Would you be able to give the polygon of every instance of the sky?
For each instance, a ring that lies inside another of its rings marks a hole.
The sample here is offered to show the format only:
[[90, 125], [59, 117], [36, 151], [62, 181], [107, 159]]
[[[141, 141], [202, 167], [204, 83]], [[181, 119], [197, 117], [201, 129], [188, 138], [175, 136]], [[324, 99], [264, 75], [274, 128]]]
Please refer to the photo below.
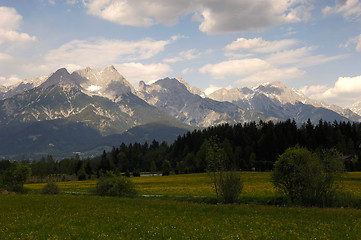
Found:
[[112, 65], [131, 83], [137, 88], [139, 81], [151, 82], [167, 77], [181, 77], [191, 85], [209, 93], [219, 88], [254, 86], [265, 82], [280, 81], [288, 86], [301, 90], [309, 97], [344, 107], [353, 103], [361, 97], [361, 0], [154, 0], [150, 1], [142, 0], [0, 0], [0, 84], [7, 86], [23, 80], [49, 74], [64, 66], [69, 72], [86, 67], [101, 68]]

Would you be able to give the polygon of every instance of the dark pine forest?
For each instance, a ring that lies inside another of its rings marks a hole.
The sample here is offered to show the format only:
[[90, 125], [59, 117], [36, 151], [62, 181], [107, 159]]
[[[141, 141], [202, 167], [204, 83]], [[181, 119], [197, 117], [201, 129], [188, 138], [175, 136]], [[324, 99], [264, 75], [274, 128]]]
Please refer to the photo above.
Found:
[[[328, 122], [320, 120], [317, 124], [313, 124], [310, 120], [300, 126], [294, 121], [289, 120], [281, 122], [252, 122], [233, 125], [225, 124], [211, 127], [201, 130], [195, 130], [177, 138], [172, 144], [154, 141], [150, 143], [134, 143], [127, 145], [123, 143], [117, 146], [115, 145], [111, 151], [101, 153], [99, 157], [82, 159], [78, 156], [57, 161], [53, 160], [52, 156], [43, 157], [40, 161], [22, 161], [31, 166], [33, 176], [46, 176], [50, 174], [76, 174], [79, 179], [85, 179], [93, 175], [101, 176], [108, 171], [115, 173], [126, 172], [157, 172], [166, 170], [176, 173], [188, 173], [205, 172], [207, 168], [206, 158], [208, 139], [213, 136], [218, 136], [221, 146], [226, 152], [227, 168], [237, 170], [271, 171], [278, 156], [288, 148], [296, 146], [304, 147], [314, 152], [332, 148], [336, 149], [342, 154], [346, 170], [351, 171], [361, 170], [361, 124], [348, 122]], [[8, 166], [9, 161], [3, 160], [0, 164], [0, 171]]]

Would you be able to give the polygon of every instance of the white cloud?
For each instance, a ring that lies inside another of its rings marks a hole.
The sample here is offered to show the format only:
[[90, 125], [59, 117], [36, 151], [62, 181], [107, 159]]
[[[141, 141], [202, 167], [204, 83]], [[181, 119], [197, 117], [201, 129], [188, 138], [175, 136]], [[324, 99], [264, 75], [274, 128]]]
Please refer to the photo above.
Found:
[[48, 0], [48, 1], [51, 5], [55, 5], [56, 4], [55, 0]]
[[238, 39], [225, 47], [226, 50], [234, 51], [238, 50], [239, 51], [248, 51], [260, 53], [268, 53], [280, 51], [288, 48], [298, 43], [297, 42], [297, 41], [293, 39], [287, 39], [275, 41], [267, 41], [260, 38], [247, 39], [245, 38], [238, 38]]
[[83, 4], [87, 9], [89, 14], [97, 16], [103, 19], [123, 25], [138, 26], [145, 27], [160, 23], [168, 25], [173, 25], [177, 23], [179, 17], [186, 15], [197, 5], [196, 1], [186, 0], [176, 0], [172, 1], [158, 0], [149, 1], [143, 0], [134, 0], [130, 1], [124, 0], [83, 0]]
[[202, 73], [210, 73], [214, 78], [218, 79], [222, 79], [227, 76], [244, 76], [254, 74], [257, 72], [266, 70], [271, 68], [271, 65], [265, 61], [257, 58], [251, 58], [249, 59], [233, 60], [221, 62], [216, 64], [208, 64], [201, 68], [200, 71]]
[[173, 63], [181, 61], [190, 60], [195, 59], [200, 57], [202, 55], [198, 52], [199, 51], [195, 49], [191, 49], [189, 50], [180, 52], [178, 57], [164, 59], [164, 62], [171, 63]]
[[339, 14], [343, 16], [343, 17], [347, 19], [358, 18], [361, 16], [361, 2], [358, 0], [336, 0], [335, 3], [335, 7], [327, 6], [322, 10], [324, 16], [328, 16], [332, 14]]
[[294, 68], [282, 68], [284, 69], [273, 68], [262, 71], [260, 71], [248, 76], [237, 81], [238, 84], [246, 84], [257, 83], [266, 82], [281, 81], [298, 78], [305, 74], [305, 72], [297, 68], [293, 67]]
[[0, 54], [0, 62], [3, 62], [10, 61], [14, 58], [13, 57], [7, 54], [1, 53]]
[[127, 62], [148, 59], [163, 51], [166, 45], [170, 43], [170, 41], [157, 41], [150, 39], [143, 39], [145, 40], [126, 42], [128, 41], [112, 40], [101, 39], [93, 41], [74, 40], [63, 45], [56, 49], [50, 51], [44, 56], [45, 65], [48, 65], [51, 69], [65, 66], [70, 64], [78, 66], [87, 66], [98, 67], [121, 62]]
[[66, 4], [69, 5], [74, 5], [78, 4], [79, 0], [66, 0]]
[[235, 83], [240, 84], [245, 84], [265, 82], [272, 81], [281, 81], [291, 79], [298, 78], [304, 74], [304, 71], [294, 67], [292, 68], [278, 68], [261, 59], [255, 58], [249, 58], [251, 59], [233, 60], [227, 61], [216, 64], [209, 64], [201, 68], [200, 71], [202, 73], [207, 73], [211, 74], [214, 78], [219, 79], [223, 79], [226, 77], [242, 77]]
[[211, 34], [229, 32], [242, 32], [257, 29], [261, 29], [286, 23], [294, 23], [309, 19], [309, 9], [300, 4], [307, 4], [307, 1], [297, 0], [292, 1], [284, 0], [267, 0], [261, 1], [247, 0], [239, 1], [235, 0], [221, 1], [208, 1], [202, 1], [204, 10], [201, 13], [203, 20], [199, 28], [202, 31]]
[[349, 47], [352, 45], [355, 45], [356, 46], [355, 49], [357, 52], [361, 52], [361, 34], [357, 36], [349, 39], [345, 44], [341, 44], [340, 47], [348, 48]]
[[133, 62], [129, 63], [117, 64], [115, 66], [121, 75], [122, 74], [131, 84], [136, 85], [140, 81], [142, 80], [148, 83], [153, 82], [162, 78], [166, 77], [166, 76], [171, 70], [170, 66], [166, 64], [159, 63], [151, 64], [145, 64]]
[[321, 93], [326, 91], [329, 87], [328, 87], [325, 85], [312, 85], [310, 86], [305, 86], [300, 89], [299, 90], [304, 93], [304, 94], [308, 96], [317, 95]]
[[182, 70], [181, 73], [184, 74], [188, 74], [195, 71], [194, 70], [193, 68], [186, 68]]
[[206, 95], [210, 95], [212, 93], [222, 88], [223, 87], [219, 87], [211, 84], [209, 87], [204, 90], [204, 92]]
[[15, 31], [7, 30], [0, 29], [0, 44], [4, 42], [26, 42], [35, 41], [36, 39], [36, 37], [28, 35], [29, 34], [23, 33], [19, 33]]
[[339, 77], [333, 87], [329, 87], [321, 85], [311, 86], [306, 86], [301, 89], [305, 94], [312, 98], [320, 100], [324, 100], [331, 101], [329, 100], [337, 101], [340, 106], [345, 105], [353, 103], [354, 99], [358, 98], [361, 94], [361, 76], [354, 77]]
[[265, 59], [272, 64], [279, 65], [286, 65], [295, 64], [299, 67], [306, 67], [319, 65], [339, 59], [345, 57], [343, 56], [332, 56], [330, 57], [322, 55], [323, 54], [318, 55], [314, 55], [312, 54], [316, 47], [304, 47], [296, 49], [295, 49], [279, 52], [272, 54]]
[[5, 77], [0, 76], [0, 85], [6, 86], [10, 86], [14, 84], [18, 83], [22, 81], [17, 75], [11, 75], [11, 76], [7, 78]]
[[282, 81], [299, 78], [306, 73], [303, 68], [322, 64], [339, 59], [345, 56], [333, 56], [329, 57], [321, 54], [315, 55], [313, 53], [318, 47], [305, 47], [294, 49], [288, 49], [299, 43], [297, 40], [289, 39], [274, 41], [267, 41], [261, 38], [245, 39], [247, 38], [240, 38], [225, 47], [225, 55], [230, 60], [212, 64], [207, 64], [200, 69], [200, 73], [209, 73], [214, 79], [237, 78], [236, 84], [252, 84], [264, 82], [277, 81]]
[[305, 21], [310, 18], [310, 8], [307, 0], [265, 0], [261, 1], [247, 0], [227, 0], [221, 1], [199, 0], [175, 0], [171, 1], [167, 0], [155, 0], [151, 1], [145, 0], [134, 0], [130, 1], [124, 0], [83, 0], [83, 4], [87, 9], [87, 13], [121, 25], [146, 27], [161, 23], [167, 25], [173, 25], [177, 23], [179, 18], [192, 14], [195, 21], [200, 21], [199, 29], [209, 34], [233, 32], [240, 32], [265, 28], [286, 23], [291, 23]]
[[37, 40], [35, 36], [31, 36], [26, 33], [22, 33], [18, 31], [22, 22], [22, 17], [21, 15], [17, 13], [16, 9], [7, 7], [0, 7], [0, 44], [4, 42], [26, 42], [33, 41]]

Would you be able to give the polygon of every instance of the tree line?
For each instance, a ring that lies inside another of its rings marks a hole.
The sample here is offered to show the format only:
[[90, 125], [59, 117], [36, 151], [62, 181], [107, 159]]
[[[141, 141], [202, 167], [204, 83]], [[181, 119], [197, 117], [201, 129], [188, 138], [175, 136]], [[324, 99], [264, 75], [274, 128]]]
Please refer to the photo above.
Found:
[[[224, 124], [190, 132], [180, 136], [171, 144], [164, 142], [160, 143], [154, 140], [150, 143], [132, 143], [128, 145], [122, 143], [108, 152], [104, 151], [98, 157], [81, 159], [79, 155], [57, 161], [50, 155], [37, 161], [23, 161], [22, 163], [30, 166], [33, 175], [42, 177], [52, 174], [61, 174], [76, 175], [80, 179], [85, 179], [95, 175], [98, 177], [103, 175], [108, 171], [115, 173], [126, 172], [130, 173], [149, 172], [162, 172], [167, 175], [172, 171], [176, 173], [187, 173], [204, 172], [208, 169], [206, 159], [208, 140], [213, 136], [218, 136], [222, 149], [224, 149], [225, 165], [226, 169], [241, 170], [269, 171], [273, 169], [274, 164], [279, 156], [288, 148], [297, 146], [305, 148], [315, 152], [333, 148], [343, 155], [346, 170], [351, 171], [361, 170], [361, 152], [359, 147], [361, 143], [361, 124], [348, 122], [328, 122], [320, 120], [316, 125], [309, 120], [299, 127], [295, 121], [289, 120], [281, 122], [264, 121], [243, 123], [234, 125]], [[0, 173], [10, 165], [10, 161], [4, 160], [0, 162]]]

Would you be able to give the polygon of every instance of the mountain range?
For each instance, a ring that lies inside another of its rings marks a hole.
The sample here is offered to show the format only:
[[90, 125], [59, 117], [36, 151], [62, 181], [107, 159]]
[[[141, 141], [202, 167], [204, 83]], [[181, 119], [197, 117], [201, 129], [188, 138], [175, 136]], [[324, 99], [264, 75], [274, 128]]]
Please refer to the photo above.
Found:
[[177, 136], [195, 128], [202, 128], [224, 123], [234, 124], [239, 122], [293, 119], [300, 124], [310, 119], [313, 123], [322, 119], [328, 121], [360, 121], [361, 103], [355, 103], [350, 110], [310, 99], [297, 90], [289, 88], [280, 82], [266, 83], [253, 87], [221, 89], [207, 95], [197, 88], [191, 86], [181, 78], [165, 78], [148, 85], [142, 80], [136, 90], [112, 65], [103, 69], [87, 68], [75, 71], [70, 74], [64, 67], [51, 74], [25, 80], [18, 84], [8, 87], [0, 86], [0, 157], [17, 159], [21, 157], [37, 158], [50, 153], [56, 157], [65, 157], [78, 152], [88, 155], [96, 154], [103, 149], [107, 149], [122, 142], [130, 143], [136, 141], [140, 142], [156, 140], [172, 142]]

